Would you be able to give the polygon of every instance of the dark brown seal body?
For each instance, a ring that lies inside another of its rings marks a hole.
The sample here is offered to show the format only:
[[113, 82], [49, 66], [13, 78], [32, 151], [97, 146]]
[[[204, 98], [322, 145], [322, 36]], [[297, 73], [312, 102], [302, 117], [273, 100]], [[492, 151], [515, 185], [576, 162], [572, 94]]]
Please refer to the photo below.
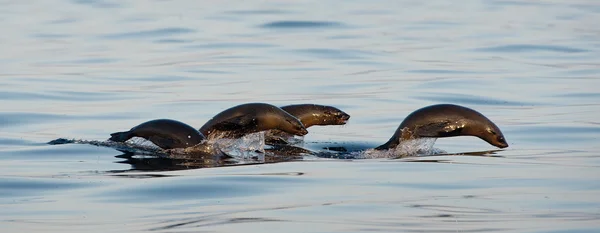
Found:
[[229, 108], [216, 115], [200, 128], [200, 132], [210, 138], [214, 135], [225, 133], [221, 136], [232, 138], [238, 138], [247, 134], [274, 129], [280, 130], [295, 135], [302, 136], [308, 133], [301, 121], [280, 108], [266, 103], [248, 103]]
[[[345, 125], [351, 116], [337, 108], [331, 106], [312, 104], [297, 104], [295, 105], [287, 105], [280, 108], [289, 113], [300, 120], [306, 128], [316, 125]], [[271, 145], [276, 144], [289, 144], [288, 139], [294, 136], [278, 130], [269, 130], [265, 136], [266, 143]]]
[[158, 120], [153, 120], [143, 123], [132, 128], [129, 131], [112, 133], [109, 140], [117, 142], [124, 142], [133, 137], [140, 137], [150, 141], [163, 149], [185, 148], [197, 145], [205, 139], [204, 135], [194, 128], [184, 123], [175, 120], [165, 119], [156, 119]]
[[350, 117], [350, 115], [344, 112], [337, 108], [330, 106], [321, 105], [313, 104], [298, 104], [296, 105], [287, 105], [280, 108], [289, 113], [299, 119], [303, 124], [307, 128], [308, 128], [314, 125], [345, 125]]
[[413, 138], [426, 137], [443, 137], [466, 136], [476, 136], [492, 145], [501, 148], [507, 148], [508, 144], [499, 128], [491, 121], [486, 117], [480, 113], [472, 109], [457, 105], [449, 104], [441, 104], [425, 107], [417, 110], [408, 115], [398, 128], [392, 137], [384, 144], [374, 149], [381, 150], [395, 148], [401, 140]]

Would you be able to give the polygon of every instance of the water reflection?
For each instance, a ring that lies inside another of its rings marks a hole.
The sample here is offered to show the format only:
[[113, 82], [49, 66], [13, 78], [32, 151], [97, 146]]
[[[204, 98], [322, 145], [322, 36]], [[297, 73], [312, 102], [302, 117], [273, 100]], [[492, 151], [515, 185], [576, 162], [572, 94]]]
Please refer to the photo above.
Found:
[[[600, 214], [588, 212], [575, 212], [564, 214], [538, 214], [525, 211], [511, 211], [499, 206], [492, 208], [484, 208], [473, 206], [473, 204], [489, 201], [489, 197], [470, 196], [466, 198], [441, 196], [436, 198], [436, 202], [467, 202], [463, 205], [425, 204], [428, 199], [402, 199], [395, 201], [356, 201], [350, 200], [335, 202], [316, 202], [291, 205], [274, 205], [270, 207], [254, 208], [232, 208], [211, 214], [191, 213], [185, 216], [174, 217], [170, 216], [161, 216], [169, 220], [156, 221], [155, 227], [147, 229], [151, 231], [161, 231], [170, 230], [185, 231], [195, 229], [225, 230], [238, 224], [248, 230], [258, 229], [262, 226], [279, 227], [281, 223], [308, 224], [322, 228], [330, 227], [337, 229], [341, 228], [351, 232], [381, 231], [390, 232], [498, 232], [514, 231], [526, 227], [534, 227], [539, 224], [524, 219], [536, 219], [546, 221], [572, 221], [575, 225], [579, 224], [580, 231], [572, 232], [593, 232], [590, 224], [600, 219]], [[365, 207], [386, 213], [386, 216], [372, 217], [368, 211], [360, 213], [353, 212]], [[317, 213], [315, 212], [332, 213], [339, 213], [338, 215], [328, 216], [317, 214], [300, 217], [301, 213]], [[355, 219], [351, 222], [343, 215], [352, 215]], [[291, 229], [286, 232], [301, 232], [303, 231]]]
[[205, 158], [185, 159], [181, 159], [158, 156], [138, 155], [132, 152], [124, 152], [123, 154], [115, 156], [116, 158], [125, 159], [116, 163], [128, 164], [131, 165], [131, 169], [125, 170], [116, 170], [108, 171], [114, 173], [128, 171], [165, 171], [180, 170], [216, 167], [235, 164], [235, 162], [229, 162], [225, 159], [219, 158], [220, 157], [206, 156]]
[[[169, 171], [208, 168], [227, 166], [239, 166], [261, 164], [275, 163], [297, 161], [313, 158], [351, 160], [360, 159], [364, 159], [364, 156], [356, 152], [343, 152], [327, 150], [317, 151], [310, 150], [300, 147], [289, 145], [282, 145], [267, 148], [263, 157], [254, 157], [247, 159], [243, 159], [222, 154], [220, 155], [184, 156], [162, 155], [162, 156], [130, 151], [120, 151], [124, 152], [114, 158], [124, 159], [115, 163], [129, 164], [132, 168], [124, 170], [113, 170], [107, 172], [111, 173], [118, 173], [136, 171]], [[409, 157], [403, 156], [391, 158], [400, 162], [424, 162], [447, 163], [458, 163], [449, 159], [435, 159], [435, 157], [452, 156], [473, 156], [484, 157], [505, 158], [495, 154], [502, 150], [488, 150], [482, 151], [456, 153], [424, 154]]]

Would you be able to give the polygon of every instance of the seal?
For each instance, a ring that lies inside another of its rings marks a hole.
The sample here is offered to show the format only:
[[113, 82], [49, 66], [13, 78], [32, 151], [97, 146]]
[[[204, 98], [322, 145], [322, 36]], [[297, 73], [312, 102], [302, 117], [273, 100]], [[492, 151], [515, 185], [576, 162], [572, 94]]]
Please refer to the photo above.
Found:
[[170, 149], [191, 147], [200, 143], [206, 139], [204, 135], [194, 128], [184, 123], [175, 120], [167, 119], [158, 119], [145, 122], [132, 128], [128, 131], [111, 133], [110, 141], [120, 142], [124, 142], [134, 137], [140, 137], [150, 141], [156, 145], [163, 149]]
[[[298, 104], [292, 105], [283, 106], [280, 108], [289, 113], [300, 120], [306, 128], [316, 125], [345, 125], [349, 119], [350, 115], [337, 108], [331, 106], [312, 104]], [[289, 138], [294, 136], [278, 130], [269, 130], [265, 136], [265, 140], [267, 144], [289, 144]]]
[[377, 150], [381, 150], [395, 148], [401, 141], [413, 138], [428, 137], [434, 137], [439, 138], [443, 137], [466, 136], [476, 136], [494, 146], [501, 148], [507, 148], [508, 144], [501, 130], [490, 120], [482, 114], [472, 109], [458, 105], [448, 104], [439, 104], [425, 107], [417, 110], [408, 115], [396, 130], [394, 134], [386, 143], [375, 148]]
[[308, 132], [300, 120], [278, 107], [264, 103], [246, 103], [229, 108], [217, 114], [200, 128], [200, 132], [209, 138], [213, 138], [217, 135], [221, 137], [234, 138], [238, 138], [247, 134], [274, 129], [280, 130], [287, 133], [300, 136], [306, 135]]
[[337, 108], [330, 106], [321, 105], [313, 104], [297, 104], [295, 105], [291, 105], [283, 106], [280, 108], [289, 113], [299, 119], [303, 124], [306, 129], [314, 125], [345, 125], [351, 116]]

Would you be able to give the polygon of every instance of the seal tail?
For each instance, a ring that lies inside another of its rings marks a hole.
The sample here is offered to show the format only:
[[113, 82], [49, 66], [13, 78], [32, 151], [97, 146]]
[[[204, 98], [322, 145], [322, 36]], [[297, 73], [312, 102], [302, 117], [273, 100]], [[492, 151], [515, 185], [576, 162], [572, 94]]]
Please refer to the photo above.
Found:
[[110, 134], [111, 136], [108, 140], [116, 142], [124, 142], [133, 137], [133, 135], [131, 135], [130, 131], [125, 131], [123, 132], [117, 132]]

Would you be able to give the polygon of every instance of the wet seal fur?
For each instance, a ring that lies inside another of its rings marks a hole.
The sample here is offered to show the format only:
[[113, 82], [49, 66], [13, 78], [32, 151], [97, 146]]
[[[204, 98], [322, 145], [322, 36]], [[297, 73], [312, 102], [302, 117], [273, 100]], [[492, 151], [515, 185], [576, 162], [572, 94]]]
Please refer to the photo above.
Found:
[[342, 125], [346, 124], [350, 117], [350, 115], [337, 108], [331, 106], [312, 104], [297, 104], [295, 105], [291, 105], [283, 106], [280, 108], [289, 113], [299, 119], [303, 124], [307, 128], [308, 128], [314, 125]]
[[275, 129], [291, 134], [301, 136], [306, 135], [308, 132], [300, 120], [278, 107], [264, 103], [248, 103], [235, 106], [225, 110], [216, 115], [200, 128], [200, 132], [210, 138], [216, 137], [214, 135], [230, 138], [240, 138], [247, 134]]
[[207, 138], [200, 132], [194, 128], [184, 123], [175, 120], [167, 119], [158, 119], [145, 122], [134, 127], [128, 131], [111, 133], [110, 141], [119, 142], [124, 142], [134, 137], [140, 137], [150, 141], [161, 148], [166, 149], [185, 148], [195, 146]]
[[[305, 127], [308, 128], [315, 125], [319, 125], [323, 126], [328, 125], [345, 125], [351, 116], [340, 109], [331, 106], [312, 104], [296, 104], [294, 105], [281, 106], [282, 109], [300, 120]], [[288, 144], [287, 138], [292, 136], [279, 130], [271, 130], [265, 135], [265, 139], [268, 144]]]
[[482, 114], [472, 109], [458, 105], [448, 104], [439, 104], [425, 107], [417, 110], [408, 115], [398, 128], [390, 139], [386, 143], [375, 148], [377, 150], [382, 150], [394, 148], [402, 141], [415, 138], [432, 137], [438, 138], [460, 136], [476, 136], [494, 146], [505, 149], [508, 145], [502, 132], [494, 123]]

